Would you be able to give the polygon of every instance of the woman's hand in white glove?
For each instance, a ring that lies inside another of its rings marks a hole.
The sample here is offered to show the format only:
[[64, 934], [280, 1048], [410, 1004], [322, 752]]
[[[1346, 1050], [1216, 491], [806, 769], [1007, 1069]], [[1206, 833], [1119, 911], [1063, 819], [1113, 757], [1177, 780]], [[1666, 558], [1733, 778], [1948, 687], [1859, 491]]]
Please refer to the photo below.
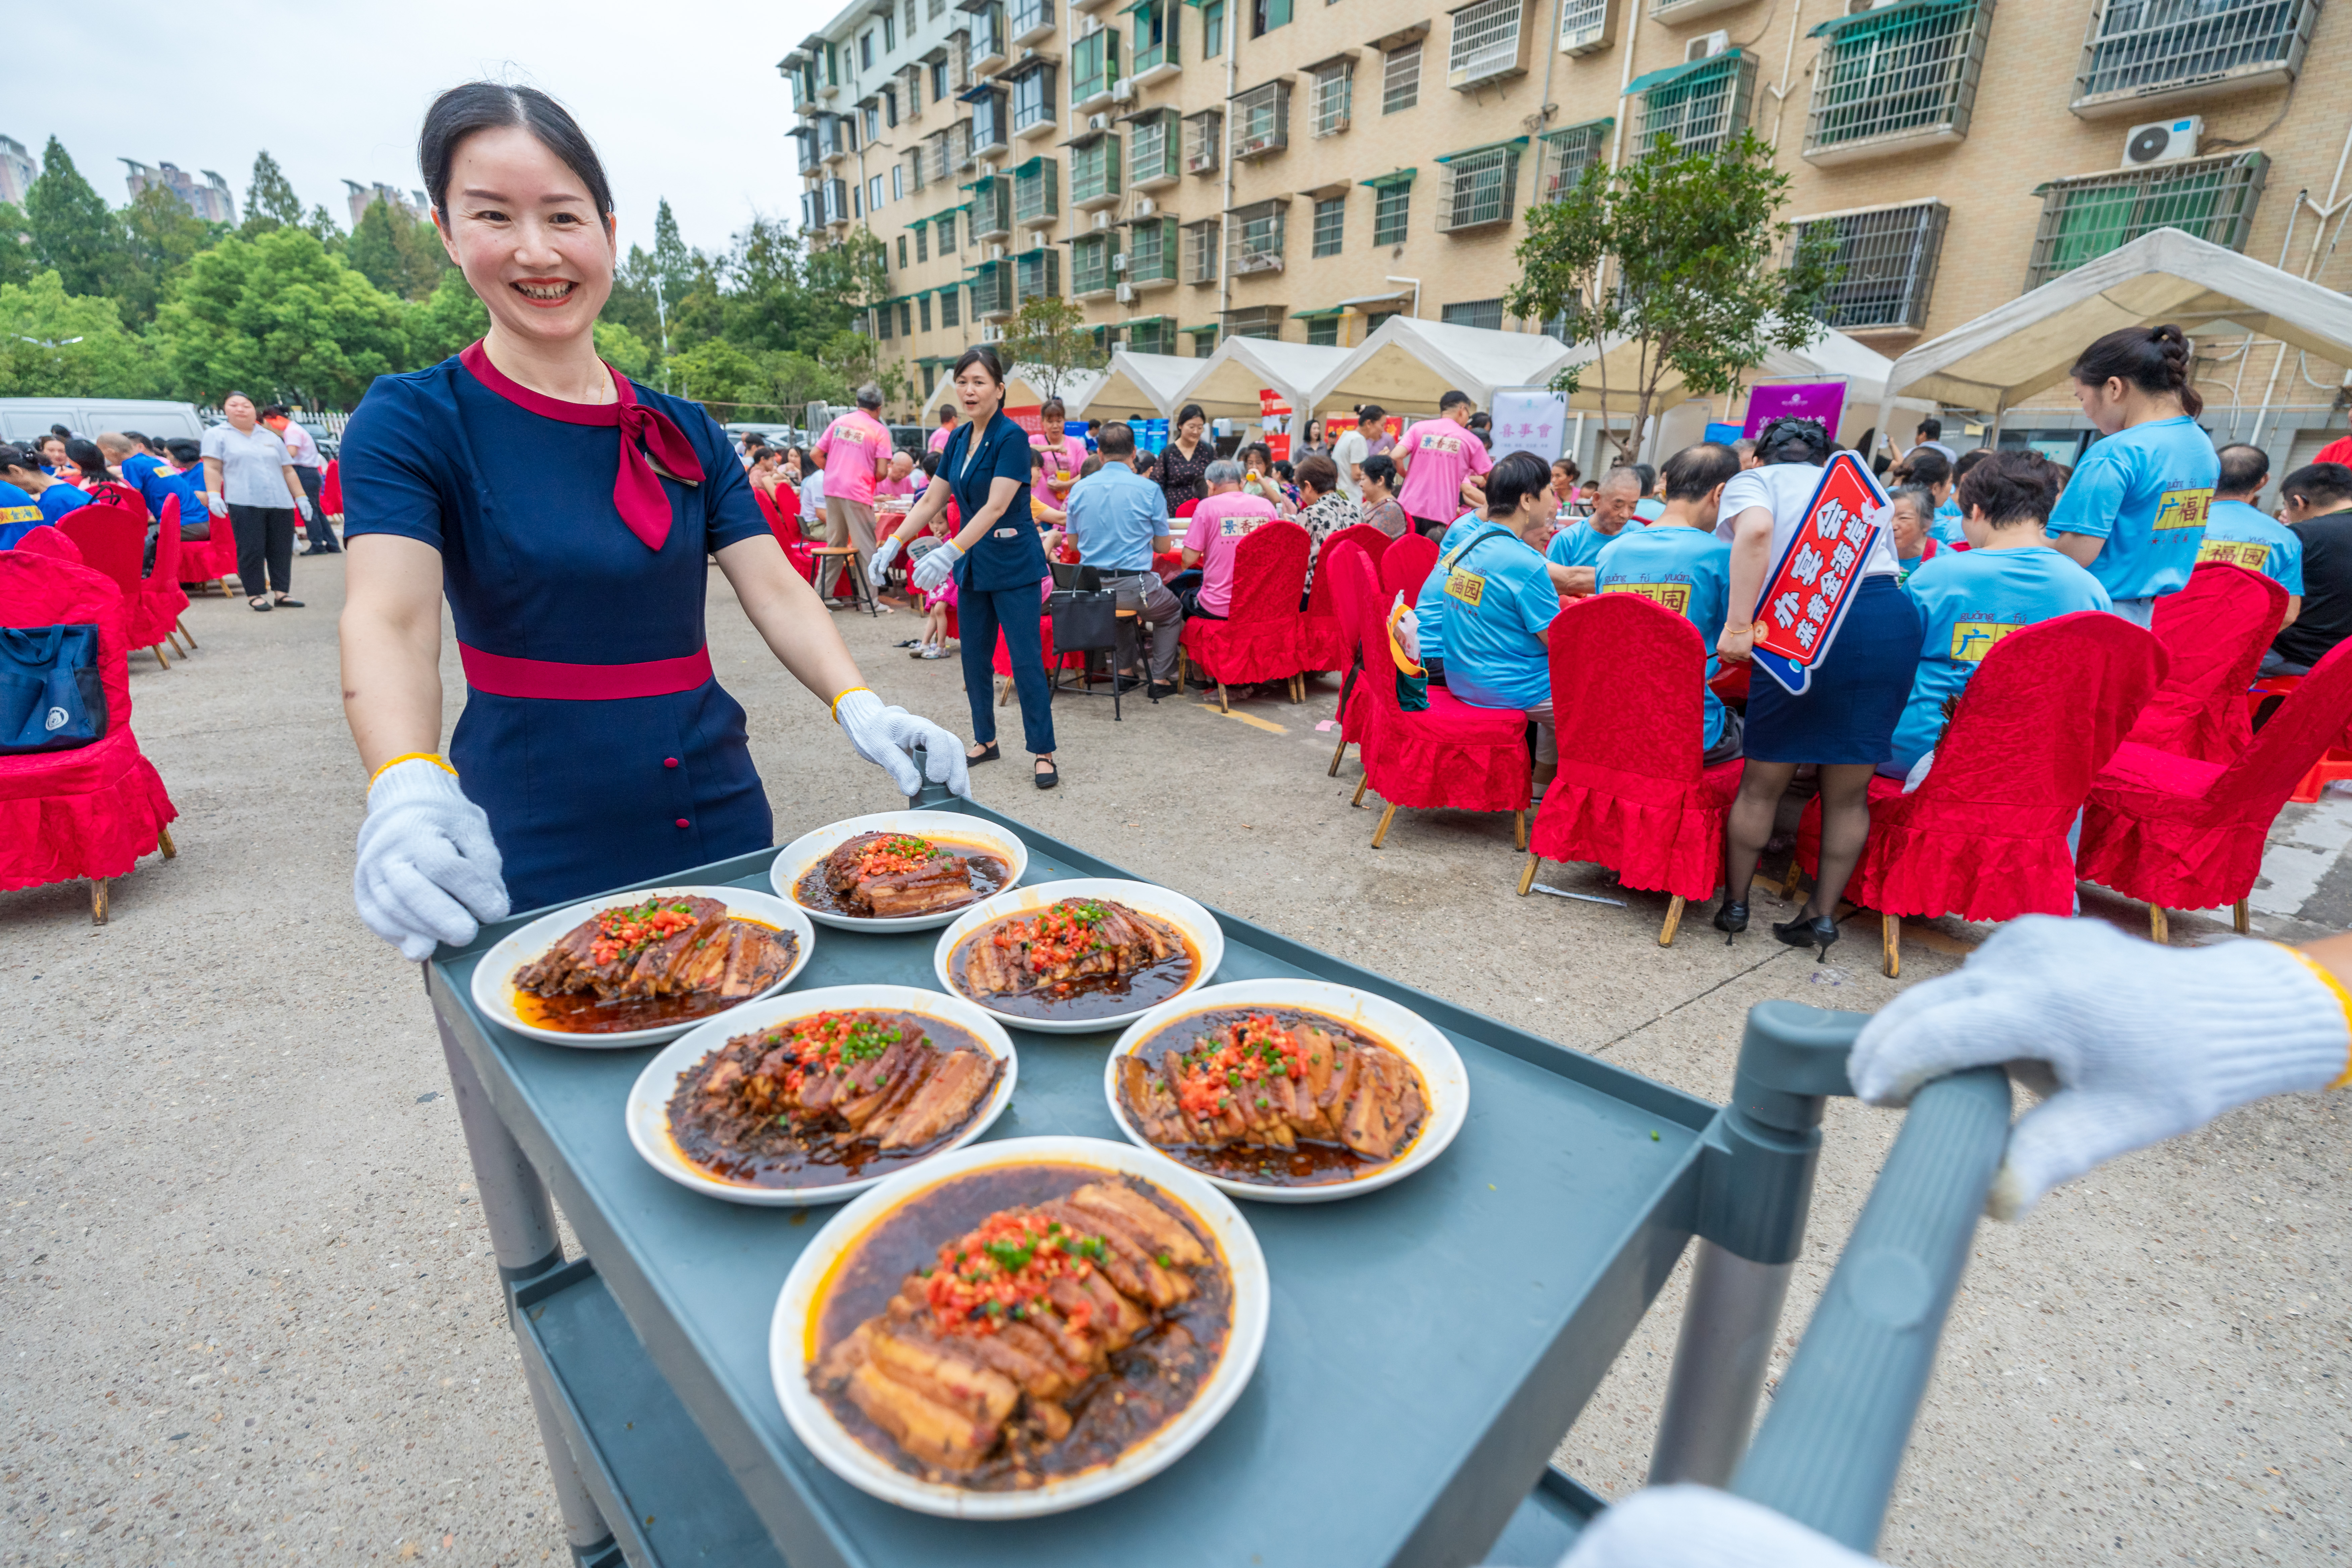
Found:
[[313, 504], [307, 495], [294, 497], [294, 506], [304, 521], [308, 522], [312, 520], [314, 513]]
[[1875, 1562], [1763, 1506], [1707, 1487], [1684, 1484], [1642, 1490], [1598, 1515], [1558, 1568], [1870, 1568]]
[[2352, 1035], [2338, 994], [2294, 951], [2269, 942], [2233, 939], [2200, 948], [2168, 948], [2133, 938], [2096, 921], [2027, 915], [2001, 928], [1956, 973], [1914, 986], [1883, 1008], [1860, 1034], [1847, 1068], [1856, 1094], [1872, 1104], [1904, 1104], [1926, 1081], [1969, 1067], [2031, 1060], [2046, 1065], [2059, 1089], [2016, 1124], [1987, 1206], [1997, 1218], [2021, 1218], [2050, 1190], [2118, 1155], [2200, 1127], [2228, 1110], [2271, 1094], [2326, 1088], [2346, 1072]]
[[883, 583], [887, 571], [900, 551], [899, 542], [895, 535], [882, 542], [871, 557], [867, 566], [868, 583], [877, 586]]
[[416, 962], [431, 956], [437, 943], [460, 944], [474, 938], [480, 921], [499, 920], [509, 913], [509, 899], [501, 878], [501, 860], [484, 812], [465, 796], [455, 775], [435, 759], [415, 757], [395, 763], [377, 775], [368, 795], [368, 815], [358, 837], [353, 888], [358, 910], [368, 927]]
[[[945, 784], [952, 794], [970, 799], [968, 763], [962, 741], [942, 727], [895, 706], [886, 705], [871, 691], [857, 688], [839, 698], [834, 715], [856, 752], [888, 773], [903, 795], [913, 796], [919, 792], [926, 773], [931, 783]], [[919, 772], [909, 752], [919, 743], [926, 752], [925, 768]]]
[[208, 510], [215, 518], [227, 518], [229, 511], [229, 507], [224, 497], [216, 493], [205, 492], [205, 500]]
[[934, 592], [949, 579], [956, 561], [961, 558], [963, 552], [950, 539], [939, 548], [929, 552], [911, 569], [910, 581], [915, 588], [926, 593]]

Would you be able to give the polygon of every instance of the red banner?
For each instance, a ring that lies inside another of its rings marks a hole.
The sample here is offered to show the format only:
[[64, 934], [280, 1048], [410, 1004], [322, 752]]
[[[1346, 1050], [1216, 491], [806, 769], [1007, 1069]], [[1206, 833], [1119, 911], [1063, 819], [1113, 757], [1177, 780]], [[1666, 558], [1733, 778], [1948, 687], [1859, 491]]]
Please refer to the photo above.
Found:
[[1755, 616], [1757, 661], [1789, 690], [1801, 693], [1810, 682], [1811, 668], [1822, 660], [1835, 637], [1885, 515], [1887, 500], [1870, 470], [1850, 451], [1839, 451], [1830, 460], [1801, 521], [1768, 580]]

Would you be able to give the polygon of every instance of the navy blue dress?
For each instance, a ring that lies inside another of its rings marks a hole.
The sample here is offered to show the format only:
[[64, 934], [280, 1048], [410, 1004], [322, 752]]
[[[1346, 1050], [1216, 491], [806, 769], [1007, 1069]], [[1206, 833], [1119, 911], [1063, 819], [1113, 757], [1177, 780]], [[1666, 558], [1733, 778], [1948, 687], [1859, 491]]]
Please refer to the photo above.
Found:
[[1003, 631], [1021, 708], [1026, 750], [1040, 755], [1055, 751], [1048, 679], [1043, 665], [1040, 585], [1050, 571], [1032, 510], [1029, 483], [1031, 450], [1025, 430], [1000, 413], [990, 419], [977, 451], [971, 451], [971, 423], [959, 426], [943, 451], [937, 477], [950, 484], [962, 518], [969, 521], [986, 507], [994, 479], [1014, 479], [1021, 488], [996, 523], [954, 566], [961, 654], [976, 742], [994, 741], [993, 654], [998, 631]]
[[704, 617], [708, 553], [770, 531], [723, 432], [698, 405], [636, 387], [638, 400], [667, 416], [691, 444], [706, 478], [697, 486], [663, 475], [672, 523], [657, 552], [629, 529], [614, 501], [621, 431], [542, 416], [489, 389], [454, 357], [425, 370], [377, 379], [346, 430], [340, 453], [348, 537], [389, 532], [438, 549], [460, 650], [491, 685], [610, 687], [603, 670], [548, 670], [545, 666], [632, 666], [667, 660], [698, 675], [639, 680], [657, 694], [607, 699], [500, 695], [480, 689], [473, 671], [449, 752], [466, 795], [487, 812], [514, 909], [536, 909], [770, 846], [772, 813], [748, 749], [744, 710], [708, 673]]

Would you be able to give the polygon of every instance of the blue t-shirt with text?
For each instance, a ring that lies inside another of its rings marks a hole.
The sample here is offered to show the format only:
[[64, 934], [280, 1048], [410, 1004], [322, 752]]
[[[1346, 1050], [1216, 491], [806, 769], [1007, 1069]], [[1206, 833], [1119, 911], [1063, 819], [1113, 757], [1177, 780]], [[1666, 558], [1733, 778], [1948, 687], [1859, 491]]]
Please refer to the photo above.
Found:
[[2247, 503], [2234, 500], [2216, 500], [2209, 510], [2204, 539], [2198, 554], [2198, 562], [2221, 561], [2263, 574], [2279, 584], [2289, 594], [2299, 597], [2305, 593], [2302, 542], [2290, 530]]
[[[1707, 531], [1681, 525], [1661, 525], [1623, 531], [1601, 553], [1597, 571], [1597, 592], [1639, 595], [1683, 616], [1696, 628], [1706, 650], [1705, 679], [1711, 682], [1720, 669], [1717, 648], [1727, 617], [1729, 589], [1730, 544]], [[1703, 686], [1703, 746], [1713, 747], [1722, 739], [1727, 710], [1710, 686]]]
[[2111, 596], [2092, 574], [2055, 550], [2044, 546], [1941, 552], [1912, 573], [1904, 587], [1919, 609], [1924, 626], [1922, 649], [1912, 689], [1892, 738], [1893, 762], [1905, 773], [1937, 744], [1946, 722], [1941, 704], [1962, 691], [1990, 648], [2011, 631], [2078, 611], [2112, 609]]
[[2048, 522], [2048, 532], [2098, 536], [2107, 542], [2088, 568], [2115, 600], [2141, 599], [2179, 591], [2196, 563], [2219, 471], [2218, 457], [2210, 438], [2189, 416], [2181, 416], [2131, 426], [2095, 443], [2076, 465]]
[[1447, 689], [1463, 702], [1485, 708], [1523, 709], [1545, 703], [1551, 696], [1546, 633], [1561, 607], [1544, 557], [1507, 528], [1486, 521], [1475, 540], [1448, 565], [1443, 557], [1431, 575], [1440, 580]]
[[[1419, 644], [1423, 662], [1444, 658], [1444, 584], [1443, 572], [1433, 568], [1424, 582], [1413, 605], [1419, 631]], [[1464, 513], [1445, 531], [1440, 541], [1440, 563], [1476, 530], [1486, 525], [1475, 511]]]

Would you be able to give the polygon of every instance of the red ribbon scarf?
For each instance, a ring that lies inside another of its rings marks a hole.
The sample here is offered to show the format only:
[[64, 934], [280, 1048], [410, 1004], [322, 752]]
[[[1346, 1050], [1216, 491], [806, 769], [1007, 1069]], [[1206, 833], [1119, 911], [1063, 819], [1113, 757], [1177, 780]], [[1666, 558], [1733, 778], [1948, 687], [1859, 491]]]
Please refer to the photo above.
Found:
[[655, 461], [672, 477], [698, 485], [706, 476], [694, 448], [674, 422], [660, 411], [639, 403], [635, 386], [617, 371], [610, 371], [617, 398], [613, 405], [587, 405], [554, 399], [529, 389], [497, 370], [478, 341], [460, 353], [461, 363], [486, 388], [530, 413], [573, 425], [619, 427], [621, 436], [613, 503], [625, 524], [651, 550], [662, 550], [672, 524], [672, 510]]

